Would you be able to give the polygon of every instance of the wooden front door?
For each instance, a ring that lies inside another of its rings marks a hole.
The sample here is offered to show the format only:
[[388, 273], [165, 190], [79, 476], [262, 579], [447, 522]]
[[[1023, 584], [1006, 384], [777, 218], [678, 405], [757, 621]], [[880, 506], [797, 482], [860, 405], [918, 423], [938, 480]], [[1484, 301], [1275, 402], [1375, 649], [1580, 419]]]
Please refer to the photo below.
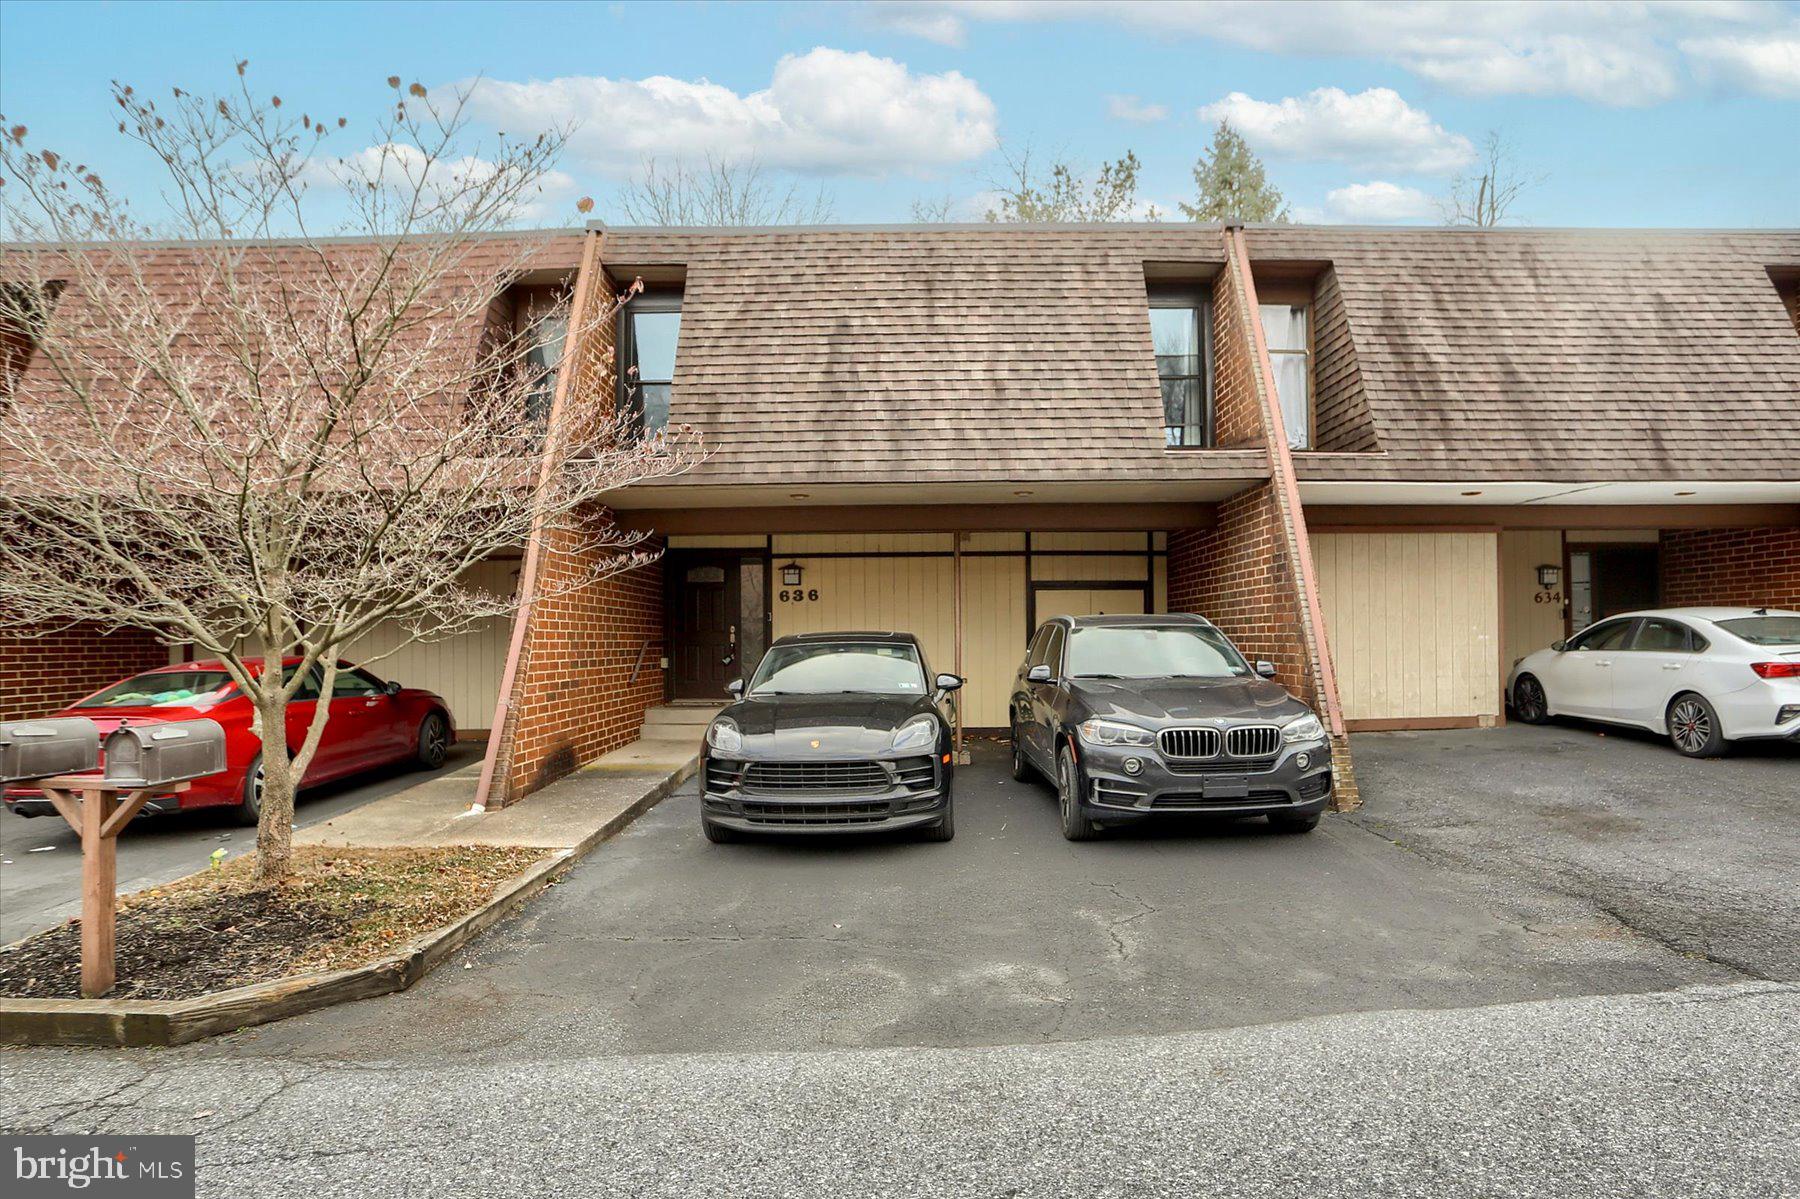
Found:
[[670, 619], [671, 699], [708, 700], [723, 702], [728, 699], [727, 684], [741, 676], [740, 645], [740, 565], [736, 555], [670, 554]]

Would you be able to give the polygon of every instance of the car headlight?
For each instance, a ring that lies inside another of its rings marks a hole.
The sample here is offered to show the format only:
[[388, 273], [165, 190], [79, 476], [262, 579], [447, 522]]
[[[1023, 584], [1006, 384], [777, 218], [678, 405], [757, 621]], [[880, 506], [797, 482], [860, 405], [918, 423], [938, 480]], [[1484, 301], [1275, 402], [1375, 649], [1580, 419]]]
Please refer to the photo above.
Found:
[[917, 718], [903, 725], [895, 732], [892, 744], [892, 749], [899, 750], [930, 746], [934, 744], [938, 735], [938, 726], [935, 720], [928, 716]]
[[1107, 720], [1091, 719], [1079, 725], [1078, 730], [1081, 739], [1088, 744], [1102, 746], [1150, 746], [1155, 742], [1154, 734], [1144, 728]]
[[1326, 733], [1321, 722], [1315, 714], [1306, 713], [1283, 727], [1283, 742], [1290, 744], [1323, 740]]
[[735, 753], [741, 751], [743, 743], [741, 733], [735, 722], [729, 719], [722, 718], [714, 721], [708, 728], [706, 735], [706, 741], [711, 748], [727, 753]]

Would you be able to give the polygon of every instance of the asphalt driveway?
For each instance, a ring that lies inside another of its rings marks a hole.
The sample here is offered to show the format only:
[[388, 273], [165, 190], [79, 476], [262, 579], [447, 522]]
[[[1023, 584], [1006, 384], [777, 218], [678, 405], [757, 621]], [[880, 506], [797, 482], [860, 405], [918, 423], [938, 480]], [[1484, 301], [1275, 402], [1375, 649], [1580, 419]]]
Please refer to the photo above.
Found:
[[1593, 724], [1569, 722], [1537, 727], [1515, 724], [1493, 730], [1355, 736], [1356, 765], [1369, 803], [1351, 821], [1427, 859], [1449, 886], [1467, 886], [1480, 894], [1490, 909], [1529, 926], [1567, 929], [1581, 922], [1609, 922], [1693, 960], [1710, 960], [1746, 979], [1800, 980], [1800, 745], [1746, 742], [1724, 759], [1686, 759], [1659, 736]]
[[[1470, 1006], [1574, 995], [1651, 991], [1782, 975], [1796, 936], [1778, 927], [1794, 873], [1774, 837], [1776, 812], [1800, 798], [1768, 796], [1794, 765], [1778, 759], [1690, 765], [1662, 751], [1572, 730], [1509, 730], [1357, 738], [1370, 807], [1357, 818], [1330, 817], [1311, 836], [1278, 836], [1262, 822], [1187, 821], [1116, 833], [1095, 844], [1062, 841], [1049, 788], [1009, 780], [1000, 746], [982, 743], [958, 778], [958, 838], [942, 846], [909, 839], [801, 840], [715, 846], [701, 838], [692, 783], [598, 851], [547, 896], [409, 993], [273, 1026], [256, 1034], [262, 1052], [340, 1055], [372, 1043], [393, 1055], [529, 1051], [554, 1055], [1031, 1043], [1257, 1024], [1337, 1012]], [[1684, 952], [1626, 902], [1646, 841], [1606, 836], [1628, 818], [1588, 803], [1613, 751], [1645, 756], [1643, 785], [1670, 780], [1654, 804], [1717, 806], [1700, 781], [1731, 779], [1730, 821], [1694, 816], [1688, 827], [1710, 826], [1704, 845], [1686, 849], [1672, 826], [1654, 880], [1706, 858], [1699, 888], [1733, 877], [1732, 900], [1770, 917], [1739, 956]], [[1603, 894], [1582, 896], [1583, 879], [1608, 882]], [[1529, 804], [1516, 796], [1537, 770]]]

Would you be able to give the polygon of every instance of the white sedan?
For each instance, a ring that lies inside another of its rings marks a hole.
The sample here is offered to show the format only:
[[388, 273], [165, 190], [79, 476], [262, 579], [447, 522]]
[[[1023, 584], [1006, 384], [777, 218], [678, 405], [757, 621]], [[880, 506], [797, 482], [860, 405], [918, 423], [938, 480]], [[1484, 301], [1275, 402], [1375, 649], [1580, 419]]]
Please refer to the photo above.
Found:
[[1563, 714], [1666, 732], [1677, 750], [1692, 757], [1718, 756], [1728, 741], [1783, 738], [1800, 742], [1800, 611], [1719, 607], [1657, 610], [1623, 614], [1602, 620], [1569, 638], [1517, 661], [1507, 684], [1507, 699], [1517, 718], [1532, 725]]

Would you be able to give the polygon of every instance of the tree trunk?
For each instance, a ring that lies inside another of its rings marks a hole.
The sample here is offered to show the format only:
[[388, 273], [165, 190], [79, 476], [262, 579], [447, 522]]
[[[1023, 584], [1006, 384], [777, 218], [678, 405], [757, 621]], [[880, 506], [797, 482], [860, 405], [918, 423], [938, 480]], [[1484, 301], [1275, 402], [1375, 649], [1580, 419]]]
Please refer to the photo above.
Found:
[[262, 732], [264, 782], [256, 844], [257, 851], [256, 882], [263, 886], [279, 885], [291, 874], [293, 821], [297, 781], [286, 738], [287, 699], [280, 683], [281, 672], [278, 668], [273, 674], [277, 681], [273, 693], [264, 688], [256, 699]]

